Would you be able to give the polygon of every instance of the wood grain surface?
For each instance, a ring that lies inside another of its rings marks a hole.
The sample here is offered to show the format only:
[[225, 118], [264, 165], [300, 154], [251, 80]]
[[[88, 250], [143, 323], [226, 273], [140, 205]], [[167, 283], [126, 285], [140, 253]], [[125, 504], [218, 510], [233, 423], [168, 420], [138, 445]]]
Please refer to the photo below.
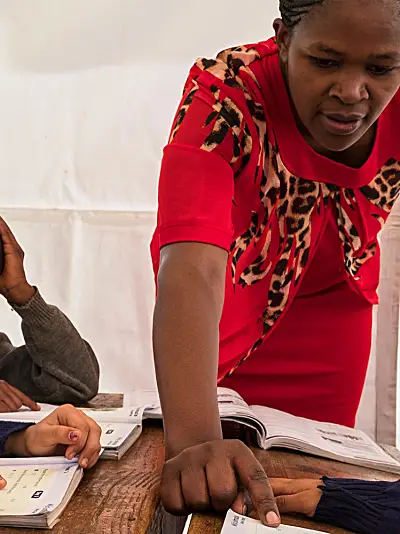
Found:
[[[160, 503], [158, 492], [161, 471], [164, 457], [162, 428], [156, 421], [145, 425], [142, 436], [121, 461], [101, 461], [91, 470], [86, 473], [83, 480], [63, 514], [60, 521], [53, 529], [54, 534], [182, 534], [186, 518], [177, 518], [165, 513]], [[270, 477], [303, 478], [317, 478], [323, 475], [335, 477], [354, 477], [375, 480], [396, 480], [398, 477], [380, 472], [298, 454], [280, 451], [269, 452], [253, 450]], [[216, 516], [194, 516], [188, 534], [219, 534], [222, 526], [222, 519]], [[343, 530], [314, 523], [303, 518], [284, 517], [283, 521], [287, 524], [297, 525], [336, 534], [349, 534]], [[122, 395], [100, 395], [90, 403], [90, 407], [117, 407], [122, 405]], [[44, 532], [39, 530], [0, 528], [0, 534], [38, 534]]]

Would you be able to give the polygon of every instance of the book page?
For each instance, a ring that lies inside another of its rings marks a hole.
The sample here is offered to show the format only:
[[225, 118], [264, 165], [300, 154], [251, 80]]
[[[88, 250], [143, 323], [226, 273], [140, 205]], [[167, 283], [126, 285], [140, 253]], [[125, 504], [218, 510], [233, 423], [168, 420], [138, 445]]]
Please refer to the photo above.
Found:
[[[94, 408], [77, 408], [87, 415], [91, 417], [98, 423], [129, 423], [134, 425], [137, 424], [141, 425], [145, 408], [144, 406], [131, 406], [133, 407], [119, 408], [96, 409]], [[45, 418], [57, 408], [57, 406], [45, 405], [44, 409], [36, 412], [32, 411], [22, 410], [15, 412], [4, 413], [0, 414], [0, 420], [23, 422], [38, 422]]]
[[[145, 410], [144, 415], [151, 418], [162, 417], [161, 404], [157, 391], [147, 390], [136, 390], [124, 395], [124, 407], [133, 406], [145, 406]], [[225, 407], [223, 413], [228, 411], [232, 414], [236, 411], [231, 408], [236, 407], [244, 407], [249, 408], [247, 404], [237, 392], [227, 388], [217, 388], [217, 400], [221, 412], [221, 407]]]
[[217, 392], [217, 397], [219, 406], [236, 406], [249, 408], [248, 404], [247, 404], [239, 394], [233, 390], [226, 388], [218, 387]]
[[47, 465], [35, 463], [37, 465], [5, 466], [1, 466], [1, 473], [7, 482], [6, 488], [0, 491], [0, 516], [19, 515], [33, 515], [42, 514], [54, 510], [62, 501], [76, 472], [81, 469], [77, 464], [63, 465]]
[[247, 517], [242, 516], [230, 510], [227, 514], [221, 533], [222, 534], [271, 534], [275, 533], [284, 534], [325, 534], [316, 531], [300, 527], [296, 527], [283, 525], [277, 528], [271, 528], [264, 525], [260, 522]]
[[134, 424], [126, 423], [99, 423], [100, 428], [101, 426], [102, 432], [100, 442], [102, 448], [110, 448], [117, 449], [123, 444], [138, 425]]
[[318, 422], [294, 416], [278, 410], [253, 405], [252, 409], [254, 413], [264, 424], [267, 430], [266, 442], [271, 439], [284, 444], [287, 438], [304, 444], [308, 449], [315, 448], [348, 458], [397, 464], [394, 460], [388, 455], [362, 431], [334, 424]]

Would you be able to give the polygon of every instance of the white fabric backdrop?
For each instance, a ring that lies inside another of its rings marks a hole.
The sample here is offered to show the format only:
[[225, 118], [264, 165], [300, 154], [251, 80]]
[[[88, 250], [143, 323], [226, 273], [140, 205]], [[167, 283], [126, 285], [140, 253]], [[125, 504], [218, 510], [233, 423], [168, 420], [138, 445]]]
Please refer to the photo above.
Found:
[[[189, 67], [199, 55], [213, 55], [224, 47], [270, 37], [277, 1], [248, 0], [244, 9], [242, 0], [231, 0], [229, 11], [224, 0], [203, 0], [201, 6], [182, 0], [143, 2], [136, 0], [57, 0], [0, 0], [0, 150], [0, 208], [26, 251], [26, 265], [30, 280], [39, 286], [47, 299], [58, 305], [69, 315], [96, 350], [102, 366], [101, 387], [102, 391], [128, 391], [136, 387], [148, 388], [154, 385], [150, 329], [154, 290], [148, 247], [155, 220], [156, 188], [161, 153]], [[372, 361], [363, 407], [360, 414], [360, 426], [375, 434], [375, 365]], [[2, 301], [0, 307], [0, 325], [16, 343], [21, 341], [18, 319]], [[258, 17], [249, 16], [248, 12], [258, 12]]]

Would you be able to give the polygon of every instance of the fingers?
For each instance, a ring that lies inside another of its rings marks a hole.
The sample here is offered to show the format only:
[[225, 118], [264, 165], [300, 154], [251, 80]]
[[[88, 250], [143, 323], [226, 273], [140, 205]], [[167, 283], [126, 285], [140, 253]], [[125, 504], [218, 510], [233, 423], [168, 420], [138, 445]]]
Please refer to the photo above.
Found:
[[190, 512], [194, 511], [203, 512], [210, 508], [210, 500], [205, 470], [199, 466], [197, 468], [183, 471], [180, 477], [182, 492], [186, 508]]
[[18, 251], [22, 253], [22, 250], [15, 237], [10, 228], [3, 218], [1, 216], [0, 219], [0, 235], [2, 239], [4, 244], [9, 244], [18, 249]]
[[248, 491], [255, 508], [261, 521], [269, 526], [274, 527], [279, 526], [280, 522], [280, 518], [279, 513], [271, 487], [267, 476], [263, 468], [248, 448], [243, 449], [241, 443], [233, 459], [236, 472], [240, 481]]
[[[247, 506], [246, 499], [246, 489], [264, 523], [274, 526], [278, 526], [280, 522], [279, 512], [267, 477], [262, 467], [251, 452], [243, 443], [233, 440], [218, 440], [189, 448], [165, 464], [163, 472], [161, 488], [161, 495], [164, 506], [167, 511], [176, 515], [182, 515], [189, 512], [202, 511], [210, 507], [219, 512], [225, 511], [233, 506], [234, 510], [242, 514], [246, 511]], [[238, 490], [238, 479], [243, 487]]]
[[70, 446], [78, 441], [81, 437], [80, 431], [74, 428], [58, 425], [47, 425], [43, 431], [49, 433], [48, 439], [57, 444], [62, 445]]
[[34, 411], [40, 411], [40, 406], [26, 395], [22, 392], [13, 386], [9, 384], [7, 384], [8, 386], [11, 390], [17, 397], [22, 404], [24, 406]]
[[320, 490], [312, 491], [307, 489], [306, 491], [300, 492], [293, 495], [282, 495], [276, 498], [278, 507], [281, 513], [299, 513], [311, 517], [313, 517], [321, 495]]
[[175, 459], [168, 461], [164, 464], [160, 489], [160, 494], [165, 510], [171, 514], [176, 515], [184, 515], [186, 509], [186, 505], [181, 486], [180, 472], [175, 467]]
[[9, 413], [11, 411], [8, 405], [6, 404], [1, 400], [0, 401], [0, 413]]
[[0, 400], [2, 404], [3, 412], [11, 412], [18, 411], [22, 407], [23, 403], [19, 397], [10, 386], [7, 382], [0, 380]]
[[7, 481], [1, 476], [0, 477], [0, 490], [4, 489], [7, 485]]
[[233, 511], [239, 514], [243, 515], [247, 515], [248, 509], [247, 505], [245, 501], [245, 495], [244, 491], [239, 491], [239, 492], [234, 502], [231, 507]]
[[316, 483], [318, 484], [322, 483], [319, 481], [315, 481], [311, 479], [293, 479], [275, 478], [270, 479], [270, 484], [273, 491], [275, 497], [282, 495], [292, 495], [308, 489]]
[[[235, 472], [231, 464], [228, 459], [223, 458], [218, 461], [213, 460], [207, 464], [206, 469], [209, 490], [212, 506], [217, 512], [223, 512], [231, 507], [238, 495], [238, 490]], [[243, 510], [243, 505], [240, 512], [241, 514]]]
[[90, 468], [97, 462], [101, 449], [100, 445], [101, 429], [95, 421], [79, 410], [70, 405], [64, 405], [57, 409], [45, 419], [51, 424], [69, 427], [76, 430], [75, 440], [73, 444], [70, 443], [66, 451], [66, 457], [71, 459], [79, 454], [79, 464], [84, 468]]
[[[70, 460], [76, 456], [76, 449], [84, 451], [83, 455], [80, 456], [79, 463], [82, 467], [87, 468], [91, 467], [98, 460], [100, 449], [99, 443], [90, 444], [87, 447], [87, 442], [91, 433], [90, 430], [86, 433], [76, 428], [67, 426], [46, 424], [41, 427], [41, 434], [40, 438], [43, 442], [55, 445], [64, 445], [67, 447], [65, 455]], [[87, 462], [83, 462], [86, 458]]]
[[89, 430], [86, 441], [85, 445], [80, 453], [79, 463], [81, 467], [85, 468], [91, 468], [98, 461], [101, 450], [100, 442], [101, 432], [101, 428], [92, 420], [90, 418], [89, 425]]
[[321, 484], [321, 480], [317, 479], [270, 479], [271, 485], [276, 498], [278, 507], [281, 513], [301, 513], [311, 517], [314, 515], [317, 506], [322, 493], [319, 487]]

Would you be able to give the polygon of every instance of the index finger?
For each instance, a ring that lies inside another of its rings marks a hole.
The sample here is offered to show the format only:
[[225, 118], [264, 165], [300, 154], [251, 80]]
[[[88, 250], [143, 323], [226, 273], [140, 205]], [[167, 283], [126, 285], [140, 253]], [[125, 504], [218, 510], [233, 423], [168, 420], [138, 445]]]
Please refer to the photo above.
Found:
[[280, 515], [275, 500], [274, 495], [267, 476], [262, 466], [248, 448], [233, 458], [234, 467], [237, 474], [242, 485], [247, 489], [256, 510], [261, 521], [271, 527], [277, 527], [280, 523]]
[[87, 418], [88, 431], [86, 440], [83, 448], [80, 453], [80, 458], [79, 462], [82, 468], [88, 468], [92, 467], [97, 460], [99, 456], [101, 449], [100, 443], [101, 433], [102, 432], [100, 426], [93, 420], [86, 416]]
[[89, 417], [81, 411], [70, 405], [66, 405], [59, 408], [53, 412], [53, 416], [56, 416], [61, 424], [65, 426], [73, 427], [80, 431], [80, 436], [76, 443], [68, 448], [66, 452], [67, 456], [79, 454], [80, 458], [79, 464], [85, 468], [90, 467], [94, 464], [98, 457], [100, 450], [100, 443], [101, 429], [93, 419]]
[[26, 395], [22, 392], [10, 384], [8, 384], [9, 387], [20, 400], [23, 406], [27, 407], [34, 411], [40, 411], [40, 406]]

